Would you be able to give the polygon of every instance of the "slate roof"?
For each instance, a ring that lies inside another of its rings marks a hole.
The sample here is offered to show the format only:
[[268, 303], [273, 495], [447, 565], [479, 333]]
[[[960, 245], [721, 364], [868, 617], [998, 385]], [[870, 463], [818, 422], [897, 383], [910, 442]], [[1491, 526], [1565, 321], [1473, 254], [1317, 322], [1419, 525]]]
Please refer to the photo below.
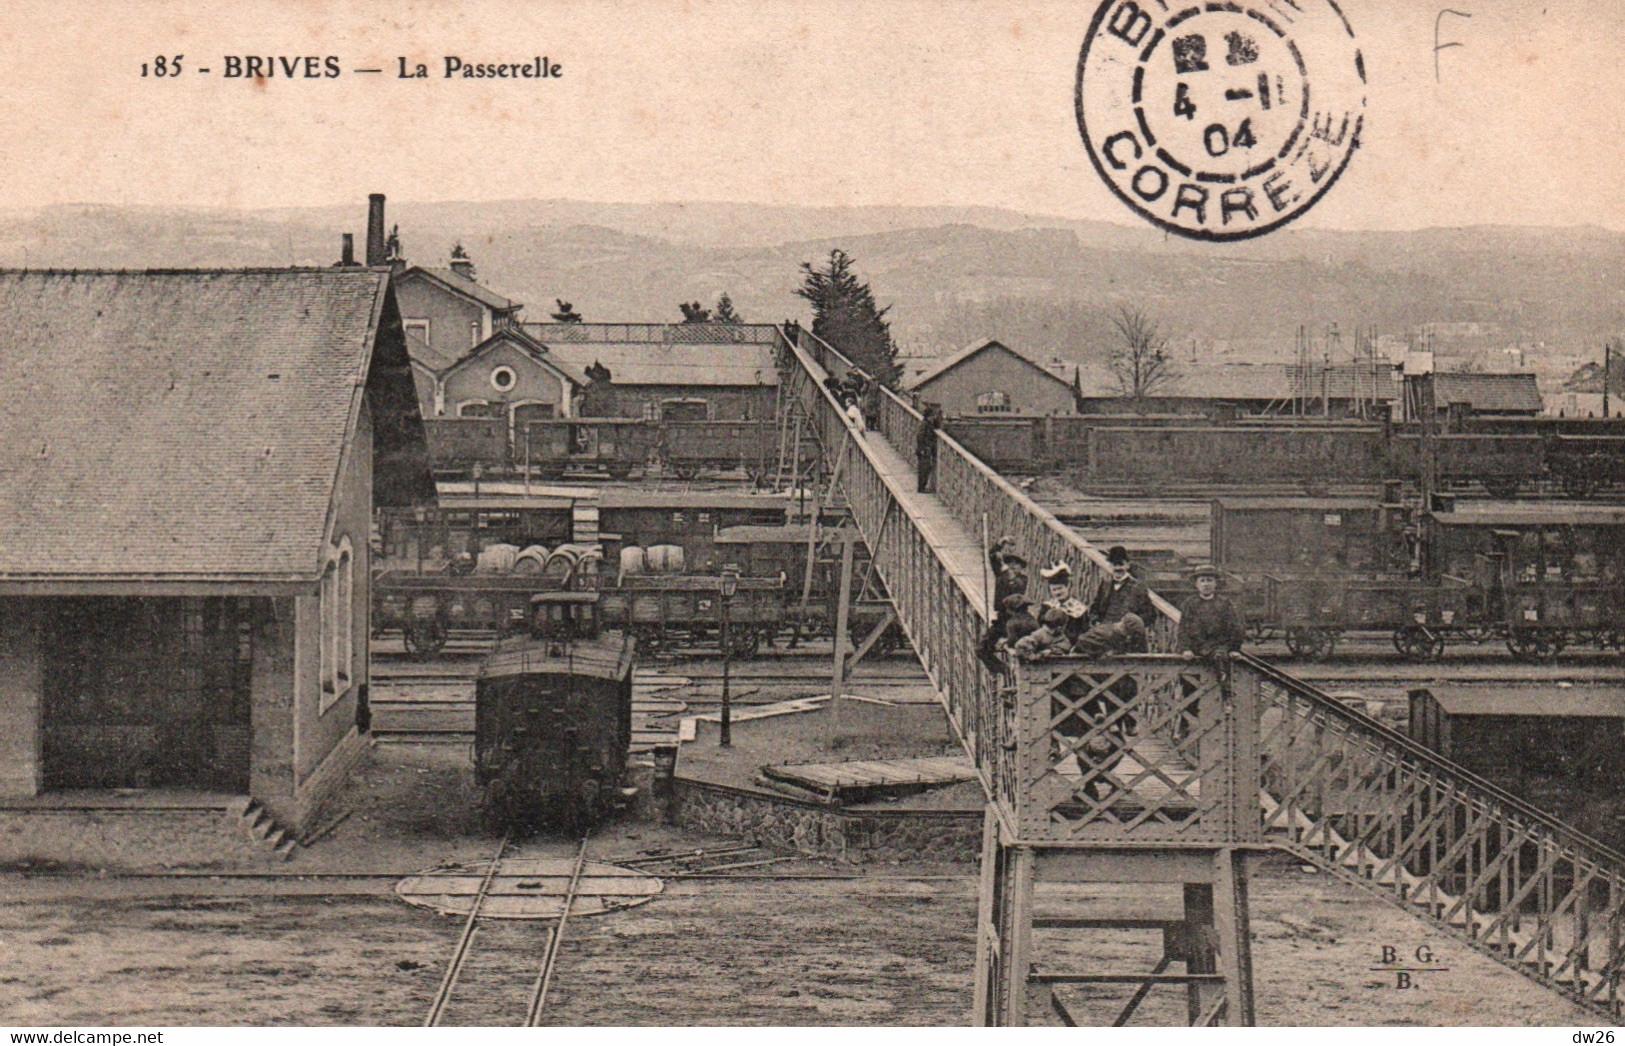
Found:
[[958, 365], [986, 350], [997, 350], [1005, 352], [1031, 367], [1040, 374], [1060, 384], [1071, 387], [1070, 371], [1064, 363], [1060, 366], [1065, 373], [1057, 373], [1025, 355], [996, 340], [983, 340], [971, 344], [955, 353], [942, 358], [914, 379], [908, 387], [912, 390], [917, 390], [940, 377]]
[[[1274, 401], [1290, 400], [1299, 395], [1318, 400], [1324, 394], [1335, 400], [1372, 400], [1391, 402], [1399, 399], [1399, 387], [1391, 368], [1381, 367], [1375, 370], [1336, 364], [1328, 370], [1313, 367], [1301, 382], [1297, 366], [1278, 364], [1203, 364], [1177, 363], [1173, 382], [1153, 392], [1151, 398]], [[1109, 369], [1099, 362], [1080, 365], [1080, 384], [1084, 398], [1121, 398], [1119, 386]]]
[[520, 309], [522, 305], [448, 269], [413, 265], [400, 274], [402, 279], [416, 273], [421, 273], [497, 312], [510, 312]]
[[444, 354], [433, 348], [423, 336], [419, 328], [408, 328], [405, 333], [408, 350], [411, 359], [433, 372], [438, 373], [447, 370], [456, 364], [457, 360]]
[[1491, 374], [1435, 373], [1432, 377], [1435, 401], [1441, 408], [1454, 403], [1469, 403], [1474, 412], [1540, 413], [1545, 405], [1539, 392], [1537, 376], [1531, 373], [1517, 374]]
[[519, 325], [510, 324], [495, 330], [493, 334], [452, 365], [443, 369], [450, 372], [479, 359], [500, 344], [511, 344], [546, 368], [561, 374], [579, 387], [589, 384], [580, 367], [563, 358], [529, 334]]
[[627, 343], [571, 343], [544, 340], [550, 356], [582, 372], [596, 362], [610, 369], [612, 386], [650, 385], [679, 386], [777, 386], [779, 380], [772, 345], [743, 343], [717, 344]]
[[388, 290], [388, 273], [362, 269], [213, 271], [0, 271], [0, 580], [315, 581], [342, 452], [351, 435]]

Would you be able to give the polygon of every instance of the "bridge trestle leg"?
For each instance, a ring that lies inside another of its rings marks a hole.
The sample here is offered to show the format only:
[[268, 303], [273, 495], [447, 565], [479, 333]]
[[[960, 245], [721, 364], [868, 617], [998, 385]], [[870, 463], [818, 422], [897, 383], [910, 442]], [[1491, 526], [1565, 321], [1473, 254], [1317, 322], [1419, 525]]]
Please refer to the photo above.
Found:
[[[1062, 1025], [1122, 1025], [1151, 1008], [1161, 1020], [1192, 1025], [1252, 1025], [1255, 1019], [1248, 905], [1248, 851], [1242, 848], [1126, 848], [1016, 843], [1002, 835], [999, 819], [990, 807], [985, 819], [976, 944], [975, 1023], [981, 1026], [1020, 1026], [1039, 1019], [1044, 1002]], [[1153, 931], [1160, 936], [1160, 955], [1145, 948], [1152, 941], [1135, 941], [1134, 932]], [[1144, 955], [1147, 966], [1125, 970], [1123, 955]], [[1092, 956], [1112, 955], [1111, 969], [1100, 969]], [[1183, 1008], [1165, 994], [1183, 989]], [[1064, 970], [1059, 963], [1086, 968]]]

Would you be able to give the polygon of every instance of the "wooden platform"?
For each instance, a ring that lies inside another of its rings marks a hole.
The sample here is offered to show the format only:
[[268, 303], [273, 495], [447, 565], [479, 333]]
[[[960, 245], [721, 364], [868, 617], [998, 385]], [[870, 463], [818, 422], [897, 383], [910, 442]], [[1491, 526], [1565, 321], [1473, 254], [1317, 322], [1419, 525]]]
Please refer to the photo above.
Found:
[[944, 756], [832, 763], [801, 764], [762, 768], [762, 772], [767, 778], [824, 796], [829, 802], [850, 802], [886, 794], [897, 795], [975, 779], [975, 770], [967, 756]]

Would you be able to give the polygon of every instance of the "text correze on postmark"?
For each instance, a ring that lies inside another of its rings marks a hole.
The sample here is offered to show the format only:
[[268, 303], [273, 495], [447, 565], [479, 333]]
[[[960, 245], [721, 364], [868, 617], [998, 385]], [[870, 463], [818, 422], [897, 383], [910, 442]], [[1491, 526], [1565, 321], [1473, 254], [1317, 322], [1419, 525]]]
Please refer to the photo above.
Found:
[[1334, 0], [1264, 0], [1183, 5], [1176, 0], [1104, 0], [1095, 14], [1079, 58], [1075, 98], [1078, 127], [1095, 168], [1114, 193], [1137, 213], [1165, 230], [1196, 239], [1223, 241], [1255, 237], [1286, 224], [1312, 207], [1337, 181], [1359, 145], [1366, 98], [1364, 61], [1352, 28]]

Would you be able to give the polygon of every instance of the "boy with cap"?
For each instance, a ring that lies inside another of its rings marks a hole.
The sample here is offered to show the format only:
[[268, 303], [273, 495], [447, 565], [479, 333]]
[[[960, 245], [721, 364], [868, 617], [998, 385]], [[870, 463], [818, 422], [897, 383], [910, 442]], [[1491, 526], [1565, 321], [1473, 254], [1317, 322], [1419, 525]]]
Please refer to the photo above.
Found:
[[1244, 622], [1229, 598], [1217, 594], [1219, 571], [1211, 565], [1201, 565], [1192, 574], [1198, 592], [1183, 603], [1177, 638], [1177, 648], [1190, 656], [1205, 658], [1223, 657], [1240, 649], [1245, 636]]
[[1155, 613], [1148, 590], [1141, 581], [1133, 576], [1129, 557], [1125, 548], [1121, 545], [1110, 548], [1107, 559], [1112, 575], [1102, 582], [1090, 606], [1090, 619], [1098, 624], [1118, 622], [1127, 614], [1133, 614], [1145, 621], [1155, 620]]

